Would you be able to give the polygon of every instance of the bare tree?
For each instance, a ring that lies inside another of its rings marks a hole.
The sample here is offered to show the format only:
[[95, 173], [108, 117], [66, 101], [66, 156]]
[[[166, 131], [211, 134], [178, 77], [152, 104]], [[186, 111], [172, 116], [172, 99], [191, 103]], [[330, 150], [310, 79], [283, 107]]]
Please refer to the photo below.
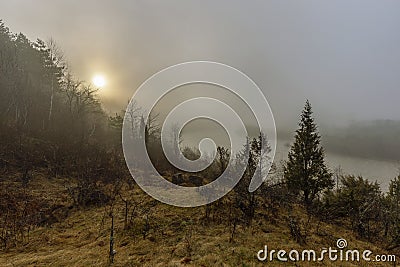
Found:
[[57, 69], [57, 73], [51, 73], [50, 76], [51, 91], [50, 100], [48, 119], [48, 123], [51, 124], [52, 117], [53, 111], [54, 99], [55, 89], [55, 85], [58, 84], [58, 81], [64, 73], [62, 73], [62, 72], [66, 66], [66, 63], [64, 53], [62, 49], [58, 45], [53, 38], [51, 38], [47, 41], [46, 45], [47, 45], [51, 64], [52, 64], [51, 68], [53, 68], [53, 66]]

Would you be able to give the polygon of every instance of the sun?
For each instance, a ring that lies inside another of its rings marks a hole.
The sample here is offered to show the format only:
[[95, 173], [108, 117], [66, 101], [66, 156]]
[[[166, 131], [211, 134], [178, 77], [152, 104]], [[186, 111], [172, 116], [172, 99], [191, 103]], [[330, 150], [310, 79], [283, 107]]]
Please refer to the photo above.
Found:
[[106, 80], [104, 76], [102, 75], [96, 75], [94, 76], [92, 81], [95, 86], [101, 88], [105, 86], [106, 84]]

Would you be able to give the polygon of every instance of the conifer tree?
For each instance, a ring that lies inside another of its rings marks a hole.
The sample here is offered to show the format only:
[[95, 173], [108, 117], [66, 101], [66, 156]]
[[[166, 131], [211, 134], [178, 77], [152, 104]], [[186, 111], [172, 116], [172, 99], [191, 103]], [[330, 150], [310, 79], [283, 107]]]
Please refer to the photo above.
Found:
[[323, 190], [332, 188], [334, 184], [332, 176], [324, 162], [324, 151], [320, 143], [321, 136], [319, 135], [316, 124], [312, 116], [313, 112], [308, 99], [302, 112], [298, 130], [296, 132], [295, 141], [290, 150], [288, 156], [288, 160], [286, 164], [284, 174], [289, 190], [297, 194], [301, 194], [307, 207], [309, 207], [317, 195]]

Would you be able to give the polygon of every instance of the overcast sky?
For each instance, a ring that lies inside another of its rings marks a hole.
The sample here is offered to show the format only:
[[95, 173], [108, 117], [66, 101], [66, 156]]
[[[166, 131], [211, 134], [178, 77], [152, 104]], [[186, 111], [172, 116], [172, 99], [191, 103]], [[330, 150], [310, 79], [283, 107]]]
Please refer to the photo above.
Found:
[[278, 126], [291, 125], [296, 121], [306, 98], [310, 99], [320, 124], [341, 124], [353, 120], [380, 119], [400, 119], [400, 1], [375, 0], [293, 1], [217, 1], [213, 0], [185, 1], [143, 0], [123, 1], [75, 0], [62, 1], [48, 0], [12, 0], [0, 2], [0, 17], [13, 32], [23, 32], [31, 39], [53, 37], [63, 49], [75, 74], [82, 79], [90, 80], [95, 73], [102, 73], [108, 78], [107, 95], [120, 100], [122, 110], [136, 88], [148, 77], [165, 67], [182, 62], [196, 60], [210, 60], [228, 64], [244, 72], [258, 84], [265, 94], [274, 113]]

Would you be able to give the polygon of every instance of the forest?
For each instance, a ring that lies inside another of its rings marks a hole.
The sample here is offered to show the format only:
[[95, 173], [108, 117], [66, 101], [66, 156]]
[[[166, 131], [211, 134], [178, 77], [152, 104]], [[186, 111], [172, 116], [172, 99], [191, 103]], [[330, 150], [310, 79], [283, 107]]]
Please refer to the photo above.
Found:
[[[184, 209], [167, 206], [148, 197], [134, 182], [125, 163], [121, 142], [122, 123], [125, 111], [115, 114], [105, 112], [95, 86], [74, 76], [61, 47], [53, 40], [29, 40], [23, 33], [15, 34], [0, 19], [0, 263], [4, 266], [99, 266], [171, 266], [191, 264], [195, 266], [249, 266], [256, 263], [256, 247], [267, 242], [297, 247], [328, 246], [344, 235], [354, 246], [371, 247], [379, 252], [400, 256], [400, 177], [386, 177], [391, 180], [388, 192], [383, 192], [378, 184], [362, 177], [331, 170], [326, 166], [318, 128], [314, 120], [310, 101], [306, 102], [287, 160], [282, 163], [274, 163], [267, 179], [258, 190], [249, 193], [248, 186], [258, 164], [266, 158], [259, 152], [264, 136], [250, 137], [243, 151], [250, 155], [244, 176], [229, 194], [215, 202], [203, 207]], [[143, 125], [139, 108], [127, 112], [136, 128], [146, 127], [145, 140], [152, 159], [160, 173], [169, 181], [186, 186], [209, 183], [223, 172], [230, 157], [240, 158], [240, 155], [231, 155], [229, 148], [218, 147], [215, 160], [210, 167], [194, 176], [176, 169], [164, 157], [160, 143], [160, 125], [154, 119]], [[183, 152], [188, 159], [197, 159], [199, 151], [186, 147]], [[55, 251], [62, 253], [46, 257]], [[338, 150], [346, 148], [336, 144]]]

